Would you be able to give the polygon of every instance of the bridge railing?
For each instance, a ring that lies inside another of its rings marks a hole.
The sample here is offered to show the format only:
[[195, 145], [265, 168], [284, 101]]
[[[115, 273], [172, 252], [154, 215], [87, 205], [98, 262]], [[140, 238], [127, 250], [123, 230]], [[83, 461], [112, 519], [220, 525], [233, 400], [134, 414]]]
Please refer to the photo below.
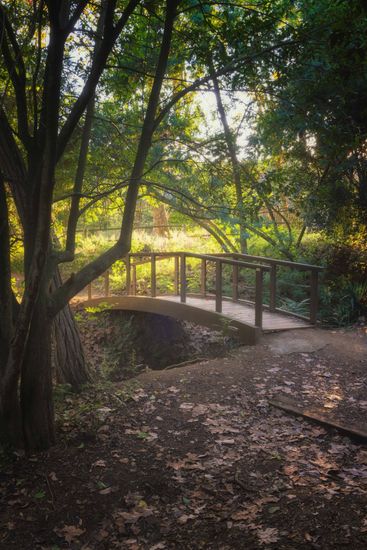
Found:
[[269, 287], [269, 310], [273, 312], [289, 313], [283, 309], [277, 306], [277, 296], [278, 276], [279, 268], [286, 268], [299, 271], [308, 272], [309, 283], [302, 286], [308, 290], [309, 312], [308, 316], [299, 315], [292, 312], [292, 315], [308, 320], [312, 324], [316, 324], [317, 320], [319, 285], [319, 273], [325, 269], [320, 266], [291, 261], [237, 253], [223, 253], [218, 255], [238, 259], [244, 259], [251, 262], [252, 261], [258, 264], [266, 265], [270, 267]]
[[[188, 252], [167, 252], [157, 253], [144, 252], [140, 253], [131, 253], [125, 258], [126, 270], [126, 287], [128, 295], [137, 295], [137, 266], [151, 262], [151, 275], [150, 295], [154, 298], [157, 294], [157, 272], [156, 265], [157, 261], [164, 260], [171, 258], [174, 260], [174, 283], [173, 290], [175, 295], [180, 296], [180, 302], [185, 303], [189, 295], [187, 271], [187, 259], [197, 259], [201, 261], [200, 285], [200, 296], [204, 298], [212, 297], [213, 293], [208, 293], [208, 264], [214, 264], [215, 288], [214, 292], [215, 302], [215, 311], [221, 314], [223, 307], [223, 300], [239, 301], [239, 271], [245, 268], [255, 271], [255, 298], [254, 302], [255, 316], [254, 322], [257, 327], [262, 327], [264, 273], [270, 270], [269, 266], [223, 256], [206, 254], [200, 254]], [[223, 265], [228, 265], [232, 267], [232, 297], [224, 296], [223, 291]]]
[[[185, 303], [188, 296], [193, 294], [189, 292], [188, 277], [188, 260], [193, 259], [200, 260], [200, 288], [199, 295], [203, 298], [215, 298], [215, 311], [221, 314], [223, 307], [223, 302], [230, 300], [234, 302], [251, 303], [254, 307], [254, 323], [256, 327], [262, 328], [263, 310], [266, 309], [271, 312], [291, 313], [277, 306], [278, 288], [278, 269], [284, 268], [309, 272], [309, 285], [305, 285], [309, 292], [309, 316], [296, 315], [315, 325], [317, 319], [318, 301], [318, 275], [323, 268], [319, 266], [269, 258], [236, 253], [210, 254], [200, 254], [188, 252], [141, 252], [128, 254], [123, 260], [126, 267], [126, 293], [133, 296], [137, 295], [137, 267], [150, 263], [150, 297], [157, 297], [157, 262], [173, 258], [173, 294], [180, 297], [180, 302]], [[254, 300], [245, 300], [240, 297], [240, 276], [243, 269], [252, 270], [254, 282]], [[223, 294], [223, 266], [231, 266], [231, 296]], [[214, 266], [214, 273], [212, 268], [210, 274], [214, 276], [214, 292], [209, 290], [208, 266]], [[104, 275], [104, 295], [108, 297], [110, 289], [108, 271]], [[88, 285], [88, 299], [92, 298], [92, 286]], [[264, 301], [265, 290], [268, 297], [268, 305]], [[264, 274], [268, 274], [268, 286], [265, 282]]]

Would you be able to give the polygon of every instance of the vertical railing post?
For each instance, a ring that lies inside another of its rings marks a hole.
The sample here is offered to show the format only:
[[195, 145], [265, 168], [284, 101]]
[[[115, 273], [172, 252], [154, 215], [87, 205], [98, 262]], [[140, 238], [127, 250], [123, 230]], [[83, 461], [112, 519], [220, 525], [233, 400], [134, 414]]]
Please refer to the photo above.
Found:
[[180, 301], [184, 303], [186, 302], [186, 288], [187, 284], [186, 277], [186, 257], [185, 253], [181, 253], [180, 272]]
[[137, 267], [135, 263], [133, 263], [132, 266], [132, 276], [131, 289], [131, 293], [134, 297], [136, 295], [137, 291]]
[[255, 298], [255, 326], [261, 328], [262, 328], [263, 303], [263, 271], [260, 267], [260, 269], [256, 269], [256, 275]]
[[130, 260], [130, 256], [129, 253], [126, 257], [125, 261], [126, 271], [126, 294], [129, 295], [130, 295], [131, 287], [131, 277]]
[[219, 259], [216, 262], [216, 312], [222, 313], [222, 263]]
[[238, 289], [239, 275], [239, 268], [238, 264], [233, 264], [232, 267], [232, 297], [233, 301], [238, 301], [239, 295]]
[[180, 256], [176, 255], [174, 257], [174, 293], [177, 297], [179, 294], [179, 257]]
[[312, 269], [310, 275], [310, 320], [311, 324], [316, 324], [317, 320], [318, 302], [318, 272], [316, 269]]
[[156, 256], [157, 255], [153, 254], [151, 256], [151, 295], [152, 297], [156, 297]]
[[104, 275], [104, 283], [105, 297], [108, 297], [109, 295], [109, 270], [107, 270]]
[[276, 268], [276, 264], [271, 264], [270, 269], [270, 293], [269, 304], [269, 308], [272, 312], [276, 310], [276, 275], [277, 277]]
[[92, 283], [89, 283], [87, 288], [88, 294], [88, 300], [91, 300], [92, 298]]
[[206, 286], [207, 266], [206, 261], [207, 260], [203, 259], [201, 261], [201, 294], [204, 298], [206, 295]]

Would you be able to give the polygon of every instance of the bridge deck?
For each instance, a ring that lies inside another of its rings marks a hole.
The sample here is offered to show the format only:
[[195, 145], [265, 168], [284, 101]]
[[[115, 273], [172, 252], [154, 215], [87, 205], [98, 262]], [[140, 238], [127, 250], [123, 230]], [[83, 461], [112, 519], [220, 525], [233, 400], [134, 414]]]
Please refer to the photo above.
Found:
[[126, 296], [95, 297], [91, 299], [83, 300], [84, 307], [102, 307], [108, 309], [131, 311], [140, 311], [170, 316], [174, 318], [188, 321], [207, 326], [216, 330], [230, 331], [246, 344], [255, 345], [262, 332], [305, 328], [312, 326], [307, 321], [276, 312], [263, 311], [263, 323], [261, 329], [255, 325], [255, 308], [249, 304], [241, 302], [234, 302], [224, 299], [222, 303], [222, 313], [215, 312], [215, 299], [192, 296], [186, 296], [186, 302], [182, 303], [179, 296], [171, 296], [163, 295], [155, 297], [143, 296]]
[[[311, 326], [310, 323], [301, 319], [284, 314], [275, 312], [270, 312], [264, 309], [263, 314], [263, 322], [262, 331], [268, 331], [287, 330], [291, 329], [306, 328]], [[241, 303], [223, 300], [222, 305], [222, 314], [234, 320], [251, 325], [255, 324], [255, 308], [250, 304]], [[186, 303], [187, 305], [211, 312], [215, 312], [215, 299], [186, 296]], [[172, 301], [178, 303], [180, 302], [180, 296], [158, 296], [158, 299]]]
[[[86, 306], [105, 302], [108, 308], [160, 314], [209, 326], [217, 330], [232, 331], [246, 343], [255, 344], [262, 331], [273, 331], [306, 328], [317, 323], [318, 291], [318, 273], [321, 268], [317, 266], [267, 258], [238, 254], [227, 254], [211, 255], [188, 252], [142, 252], [128, 254], [125, 258], [125, 295], [111, 296], [109, 290], [109, 271], [105, 272], [104, 297], [92, 298], [92, 283], [88, 285]], [[301, 286], [307, 290], [309, 305], [308, 322], [292, 314], [280, 313], [276, 306], [281, 302], [281, 286], [277, 282], [278, 272], [282, 269], [296, 269], [306, 273], [306, 277]], [[172, 272], [174, 296], [157, 295], [159, 286], [156, 282], [162, 270], [157, 270], [157, 261], [173, 260]], [[144, 264], [150, 264], [150, 296], [140, 296], [137, 271]], [[190, 278], [194, 272], [199, 275], [200, 295], [189, 294], [191, 289]], [[252, 288], [253, 304], [242, 299], [244, 289]], [[231, 298], [223, 294], [225, 281], [231, 285]], [[268, 294], [268, 307], [264, 303], [265, 289]], [[208, 281], [208, 272], [211, 277]]]

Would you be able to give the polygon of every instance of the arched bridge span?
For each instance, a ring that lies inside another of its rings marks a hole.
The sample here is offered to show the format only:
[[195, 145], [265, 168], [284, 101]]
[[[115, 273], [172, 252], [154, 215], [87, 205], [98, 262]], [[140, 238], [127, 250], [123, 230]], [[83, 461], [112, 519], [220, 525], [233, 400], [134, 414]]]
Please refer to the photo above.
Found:
[[[312, 265], [241, 254], [199, 254], [187, 252], [169, 252], [163, 253], [144, 252], [128, 254], [124, 259], [125, 277], [125, 288], [117, 289], [111, 294], [109, 272], [104, 273], [104, 283], [97, 293], [90, 283], [84, 303], [85, 307], [103, 306], [109, 309], [115, 309], [155, 313], [200, 324], [238, 336], [244, 343], [255, 344], [263, 331], [276, 331], [311, 327], [316, 323], [318, 304], [318, 277], [321, 267]], [[290, 270], [303, 272], [303, 282], [297, 284], [308, 295], [302, 302], [303, 308], [308, 307], [308, 314], [302, 314], [286, 310], [279, 305], [285, 303], [281, 295], [288, 292], [279, 276], [280, 272], [284, 273]], [[141, 295], [138, 273], [139, 269], [148, 269], [150, 277], [149, 295]], [[165, 264], [164, 277], [159, 268]]]

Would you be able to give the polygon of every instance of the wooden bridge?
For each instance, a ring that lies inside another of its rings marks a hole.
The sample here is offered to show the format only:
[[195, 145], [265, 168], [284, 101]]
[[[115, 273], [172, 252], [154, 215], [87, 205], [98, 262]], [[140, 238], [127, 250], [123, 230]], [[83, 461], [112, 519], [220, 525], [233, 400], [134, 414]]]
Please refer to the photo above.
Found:
[[[129, 254], [124, 258], [125, 286], [111, 295], [110, 288], [110, 272], [104, 274], [104, 283], [97, 296], [93, 296], [92, 283], [88, 287], [88, 298], [84, 302], [85, 307], [94, 307], [102, 304], [108, 309], [114, 309], [155, 313], [200, 324], [238, 336], [244, 342], [250, 344], [256, 343], [261, 332], [303, 328], [310, 327], [316, 323], [318, 306], [318, 276], [322, 268], [317, 266], [243, 254], [199, 254], [187, 252], [168, 252], [162, 253], [143, 252]], [[290, 270], [302, 271], [307, 284], [287, 282], [287, 285], [301, 287], [308, 297], [302, 302], [308, 306], [308, 315], [300, 315], [278, 307], [282, 296], [279, 274]], [[137, 271], [140, 267], [149, 268], [150, 284], [149, 294], [142, 295], [138, 283]], [[170, 266], [164, 278], [165, 288], [161, 289], [159, 267], [163, 261]]]

